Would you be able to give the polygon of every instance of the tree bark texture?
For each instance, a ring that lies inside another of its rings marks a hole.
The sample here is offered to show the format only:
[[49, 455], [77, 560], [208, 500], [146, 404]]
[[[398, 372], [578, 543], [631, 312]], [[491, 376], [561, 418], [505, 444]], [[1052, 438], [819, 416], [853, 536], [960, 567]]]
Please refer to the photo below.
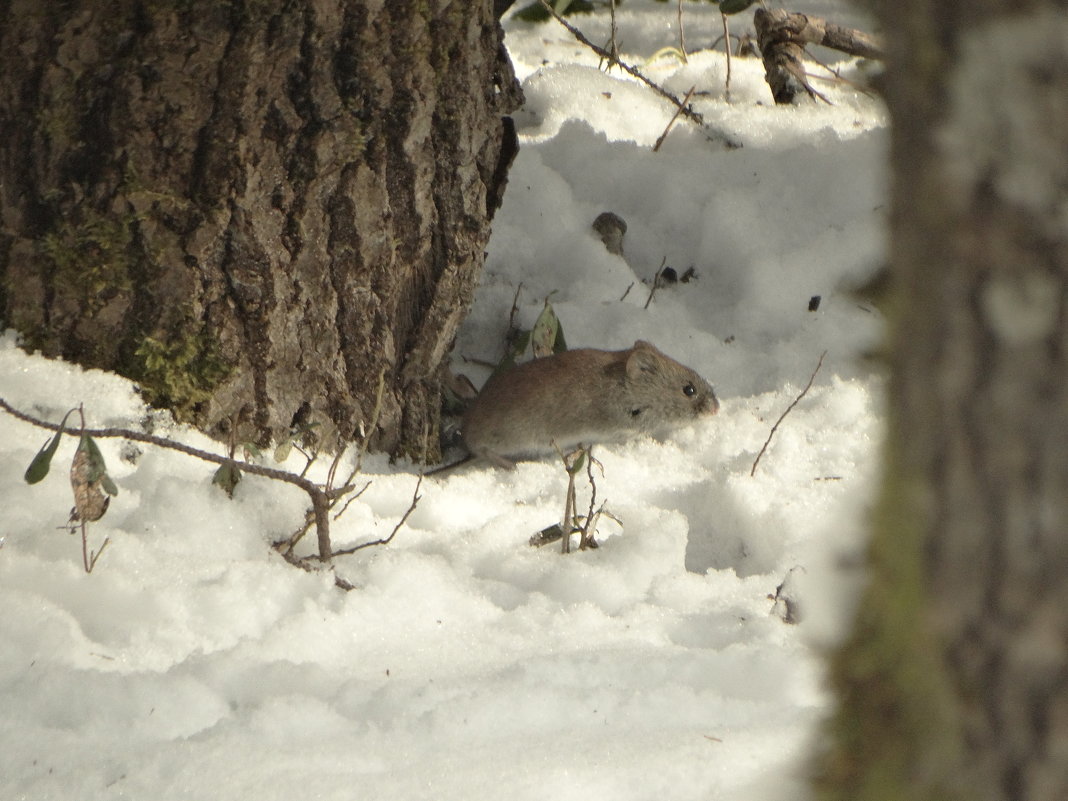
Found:
[[818, 96], [807, 80], [807, 71], [802, 60], [805, 47], [810, 44], [820, 45], [864, 58], [882, 59], [884, 54], [881, 42], [875, 37], [864, 32], [843, 27], [819, 18], [799, 13], [791, 13], [781, 9], [757, 8], [754, 13], [754, 24], [769, 86], [776, 104], [792, 104], [802, 90], [810, 96]]
[[872, 542], [872, 583], [861, 605], [854, 633], [832, 665], [841, 703], [822, 782], [825, 798], [1052, 801], [1068, 798], [1068, 200], [1068, 19], [1063, 2], [910, 2], [881, 5], [889, 43], [886, 97], [893, 120], [891, 270], [896, 289], [891, 355], [890, 424], [887, 472]]
[[424, 458], [436, 454], [440, 370], [478, 279], [493, 212], [499, 204], [516, 139], [507, 115], [521, 101], [490, 0], [233, 0], [222, 2], [123, 0], [0, 0], [0, 279], [0, 325], [17, 328], [28, 347], [135, 378], [147, 396], [217, 435], [236, 422], [238, 439], [260, 441], [285, 435], [295, 419], [329, 421], [347, 438], [372, 420], [381, 375], [384, 388], [374, 443], [382, 449]]

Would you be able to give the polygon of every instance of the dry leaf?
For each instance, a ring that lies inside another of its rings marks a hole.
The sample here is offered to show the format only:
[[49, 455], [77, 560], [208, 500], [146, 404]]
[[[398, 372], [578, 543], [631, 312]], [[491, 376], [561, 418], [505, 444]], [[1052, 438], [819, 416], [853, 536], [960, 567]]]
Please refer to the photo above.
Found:
[[107, 510], [110, 500], [103, 490], [104, 477], [98, 477], [94, 480], [90, 480], [94, 471], [88, 451], [80, 446], [75, 453], [71, 468], [70, 476], [75, 502], [71, 517], [72, 521], [92, 522], [100, 519]]

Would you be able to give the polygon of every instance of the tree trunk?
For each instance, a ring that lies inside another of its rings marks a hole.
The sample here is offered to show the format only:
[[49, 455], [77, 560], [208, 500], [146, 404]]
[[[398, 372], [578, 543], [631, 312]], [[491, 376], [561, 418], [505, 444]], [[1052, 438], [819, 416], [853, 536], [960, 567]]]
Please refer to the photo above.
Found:
[[329, 421], [347, 438], [374, 418], [380, 375], [385, 383], [374, 443], [379, 448], [419, 458], [436, 455], [440, 370], [478, 279], [490, 225], [516, 145], [508, 114], [520, 100], [491, 0], [246, 0], [160, 3], [132, 0], [0, 0], [0, 287], [0, 325], [17, 329], [28, 347], [136, 379], [148, 399], [219, 436], [236, 422], [238, 440], [262, 441], [285, 436], [294, 422]]
[[1058, 801], [1068, 797], [1068, 218], [1068, 24], [1061, 2], [883, 3], [885, 28], [890, 42], [887, 99], [893, 119], [891, 269], [896, 291], [891, 349], [892, 371], [887, 473], [873, 531], [871, 585], [863, 600], [853, 634], [832, 665], [842, 704], [832, 726], [835, 741], [823, 764], [823, 797], [839, 799], [998, 799]]

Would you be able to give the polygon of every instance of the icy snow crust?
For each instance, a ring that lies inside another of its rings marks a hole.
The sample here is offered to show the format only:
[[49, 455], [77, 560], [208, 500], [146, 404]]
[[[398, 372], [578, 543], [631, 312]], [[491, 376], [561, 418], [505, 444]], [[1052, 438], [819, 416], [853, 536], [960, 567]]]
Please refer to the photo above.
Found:
[[[135, 465], [120, 458], [120, 442], [99, 442], [120, 492], [90, 538], [112, 542], [90, 577], [82, 572], [78, 540], [62, 529], [72, 502], [66, 472], [74, 441], [67, 440], [48, 479], [30, 488], [21, 474], [48, 435], [1, 413], [0, 527], [0, 798], [9, 799], [573, 799], [803, 799], [803, 761], [829, 702], [814, 647], [831, 641], [848, 617], [853, 581], [830, 568], [860, 545], [881, 435], [880, 383], [859, 356], [879, 340], [880, 317], [848, 291], [871, 276], [883, 256], [885, 113], [876, 101], [846, 86], [820, 85], [833, 103], [774, 108], [757, 60], [735, 60], [730, 104], [723, 97], [723, 53], [697, 52], [686, 66], [666, 56], [642, 69], [679, 95], [697, 84], [699, 112], [745, 147], [728, 150], [680, 119], [659, 154], [650, 151], [674, 110], [618, 70], [607, 73], [563, 29], [508, 21], [507, 36], [528, 101], [517, 117], [522, 145], [491, 240], [482, 287], [457, 345], [455, 366], [480, 383], [486, 375], [460, 358], [496, 359], [516, 287], [521, 282], [519, 321], [530, 325], [550, 292], [571, 346], [622, 348], [643, 337], [708, 377], [723, 403], [720, 415], [661, 444], [642, 439], [597, 450], [604, 469], [596, 490], [623, 525], [605, 521], [599, 550], [570, 554], [527, 547], [528, 536], [558, 519], [563, 507], [565, 473], [551, 462], [521, 464], [515, 472], [470, 468], [425, 481], [419, 506], [391, 545], [338, 559], [336, 570], [357, 589], [340, 592], [329, 574], [305, 573], [282, 562], [267, 546], [299, 526], [306, 499], [291, 487], [246, 477], [232, 501], [210, 485], [211, 466], [145, 446]], [[0, 339], [0, 396], [52, 421], [81, 401], [93, 425], [136, 425], [146, 412], [127, 381], [21, 353], [10, 333]], [[374, 457], [365, 466], [371, 487], [332, 528], [336, 547], [388, 535], [411, 501], [416, 469]], [[618, 12], [623, 58], [637, 64], [674, 41], [674, 5], [631, 0]], [[768, 593], [797, 565], [805, 620], [791, 627], [772, 614]], [[692, 49], [718, 36], [720, 18], [711, 4], [686, 4], [687, 40]], [[626, 219], [625, 259], [608, 254], [589, 226], [606, 209]], [[822, 351], [828, 354], [812, 388], [782, 424], [753, 478], [749, 470], [772, 425], [808, 380]], [[680, 273], [694, 266], [696, 281], [660, 290], [646, 310], [647, 284], [663, 259]], [[595, 42], [607, 39], [607, 15], [573, 18]], [[201, 448], [218, 448], [195, 432], [164, 424], [164, 432]], [[855, 25], [833, 2], [798, 6]]]

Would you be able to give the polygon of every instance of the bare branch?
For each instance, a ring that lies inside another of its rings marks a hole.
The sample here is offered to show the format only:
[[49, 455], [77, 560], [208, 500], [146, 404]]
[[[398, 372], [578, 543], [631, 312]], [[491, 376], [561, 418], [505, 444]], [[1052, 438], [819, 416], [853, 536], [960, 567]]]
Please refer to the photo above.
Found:
[[652, 284], [650, 291], [643, 309], [648, 309], [657, 289], [659, 288], [661, 276], [666, 265], [666, 255], [665, 255], [653, 278]]
[[683, 19], [683, 0], [678, 0], [677, 5], [677, 23], [679, 34], [680, 49], [683, 63], [688, 63], [688, 57], [685, 39], [685, 31]]
[[725, 93], [725, 100], [730, 103], [730, 89], [732, 74], [732, 60], [728, 15], [721, 13], [722, 24], [724, 33], [723, 34], [725, 44], [726, 62]]
[[362, 496], [367, 489], [371, 486], [372, 481], [368, 480], [361, 489], [348, 497], [345, 503], [340, 510], [334, 514], [333, 519], [336, 521], [345, 513], [352, 502]]
[[811, 387], [815, 378], [821, 367], [827, 351], [824, 351], [821, 355], [817, 365], [804, 389], [802, 391], [787, 408], [773, 426], [765, 442], [753, 463], [750, 475], [754, 476], [758, 464], [762, 456], [763, 456], [779, 426], [788, 414], [807, 393]]
[[617, 41], [616, 4], [618, 0], [609, 0], [610, 18], [610, 32], [609, 51], [611, 54], [611, 59], [609, 63], [609, 67], [613, 64], [620, 64], [618, 56], [619, 53]]
[[881, 59], [884, 55], [881, 45], [877, 39], [865, 33], [829, 23], [822, 19], [798, 13], [791, 13], [781, 9], [757, 9], [753, 16], [765, 67], [766, 77], [776, 103], [792, 103], [799, 88], [814, 97], [830, 102], [810, 86], [800, 57], [806, 44], [818, 44], [861, 57]]
[[[587, 456], [586, 471], [591, 490], [591, 494], [587, 514], [580, 533], [579, 549], [597, 548], [598, 545], [594, 537], [597, 522], [604, 507], [604, 502], [599, 510], [595, 513], [594, 509], [597, 495], [597, 490], [593, 472], [593, 467], [595, 460], [592, 454], [593, 446], [588, 447]], [[602, 469], [603, 476], [603, 465], [598, 461], [596, 462]]]
[[[232, 458], [221, 456], [166, 438], [122, 428], [82, 429], [82, 435], [98, 438], [120, 438], [154, 445], [158, 447], [183, 453], [213, 464], [234, 466], [247, 473], [287, 483], [298, 487], [308, 495], [312, 505], [312, 512], [317, 532], [320, 561], [327, 565], [330, 560], [331, 548], [329, 534], [329, 500], [327, 492], [308, 479], [286, 471], [245, 462], [239, 462]], [[40, 420], [15, 408], [0, 397], [0, 408], [18, 419], [47, 430], [60, 431], [60, 425]]]
[[423, 476], [419, 475], [409, 507], [387, 537], [364, 543], [348, 548], [343, 549], [333, 552], [333, 556], [349, 555], [361, 549], [389, 544], [405, 523], [410, 515], [415, 509], [421, 497], [418, 493], [420, 488]]

